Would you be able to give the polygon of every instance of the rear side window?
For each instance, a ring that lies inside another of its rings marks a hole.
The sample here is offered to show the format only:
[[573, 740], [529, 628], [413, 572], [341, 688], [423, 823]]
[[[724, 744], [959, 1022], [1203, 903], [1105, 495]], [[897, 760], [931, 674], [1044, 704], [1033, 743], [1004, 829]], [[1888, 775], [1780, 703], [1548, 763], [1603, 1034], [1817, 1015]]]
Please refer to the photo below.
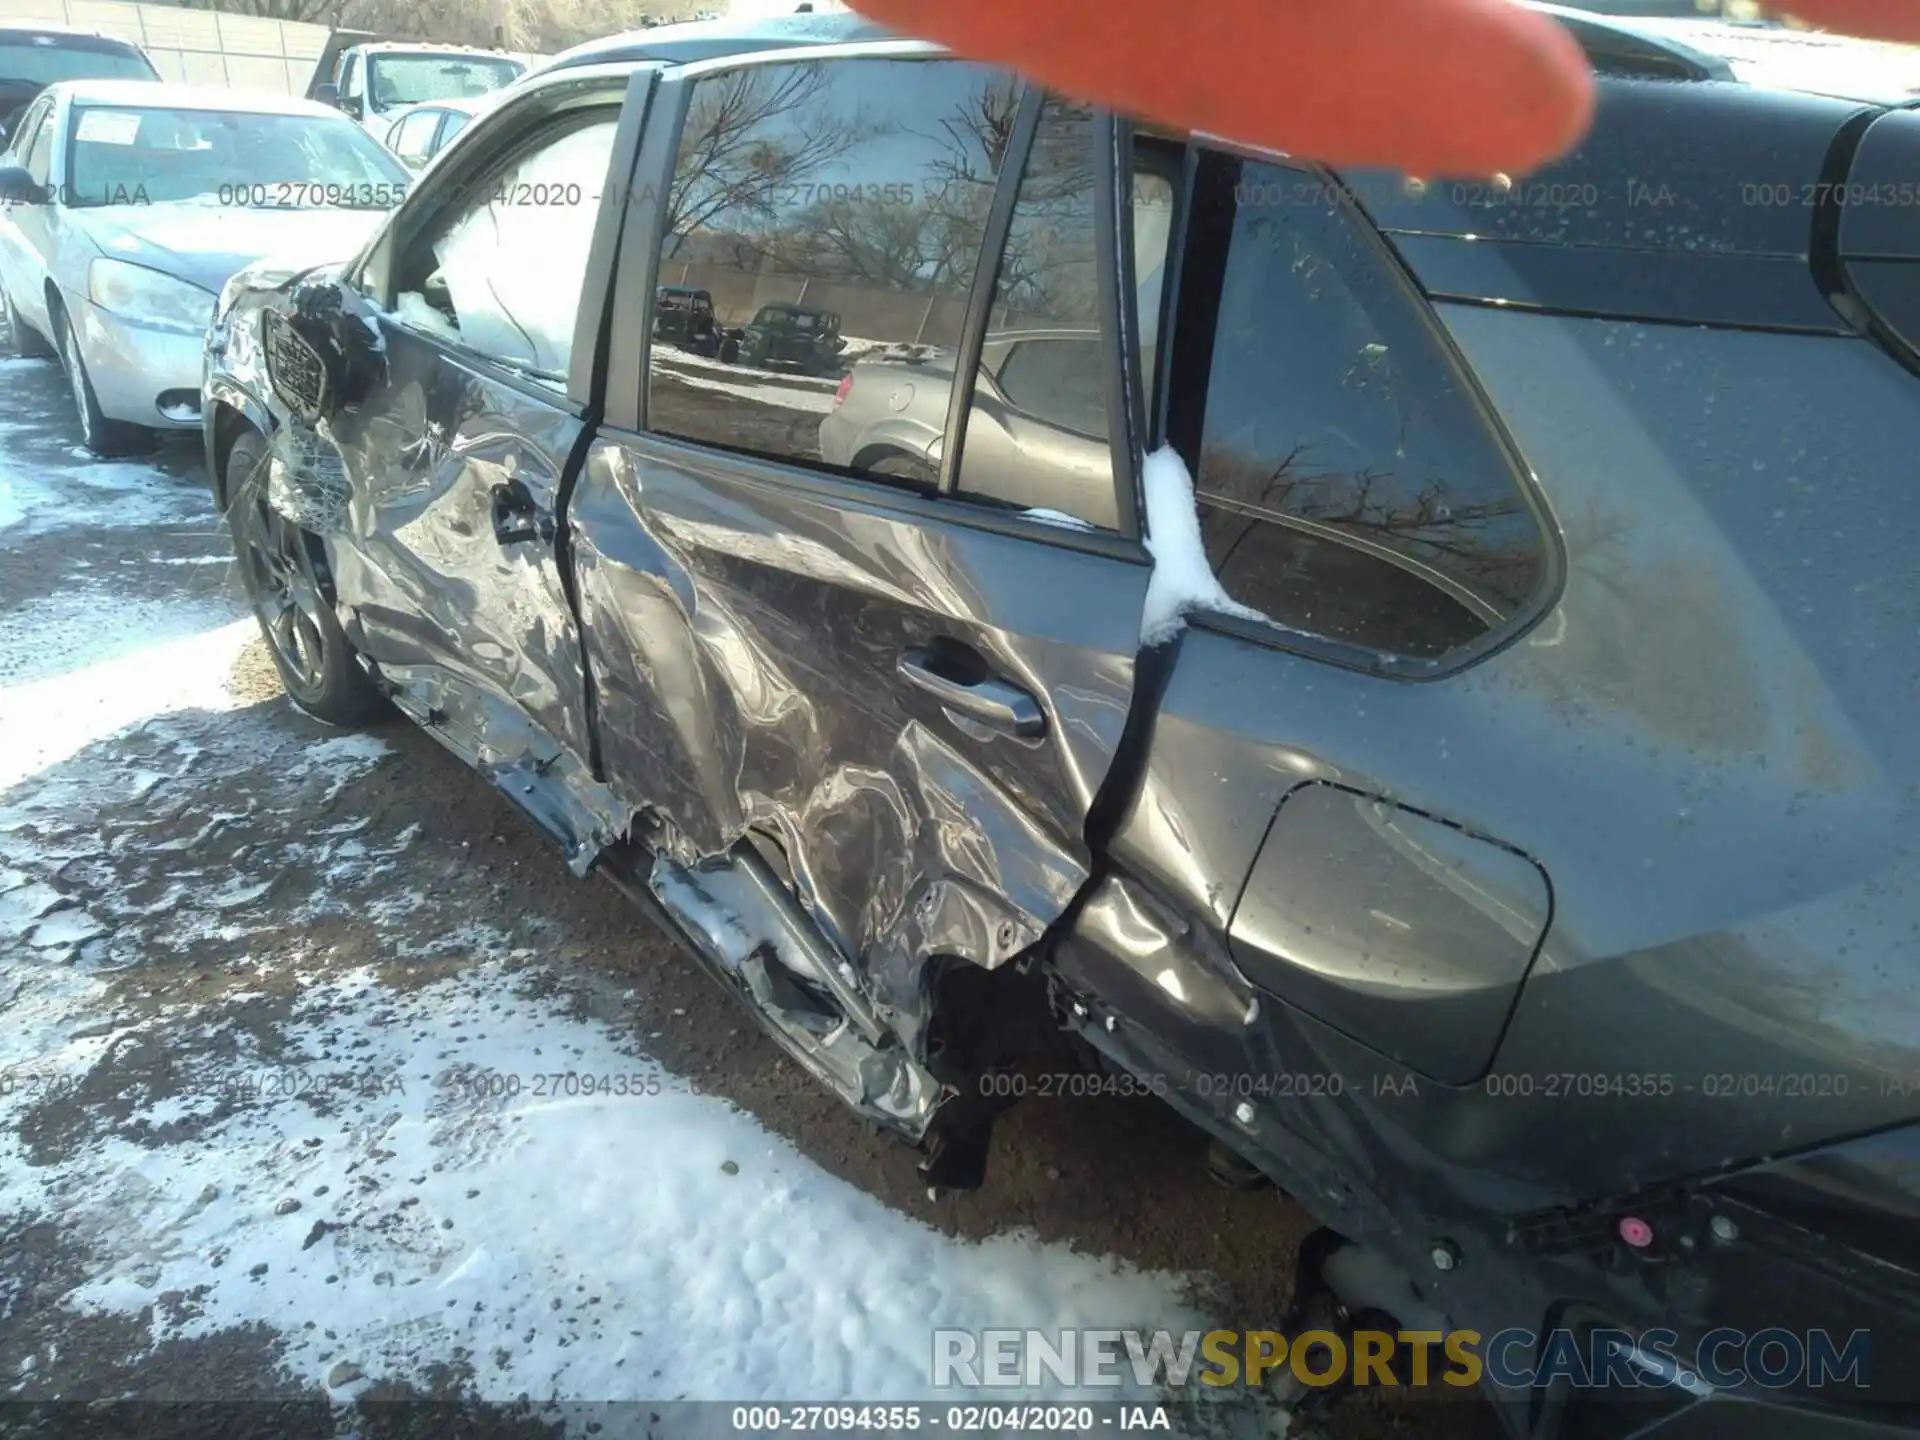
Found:
[[1388, 654], [1429, 659], [1472, 643], [1520, 613], [1542, 580], [1547, 556], [1537, 523], [1507, 455], [1412, 293], [1362, 219], [1311, 172], [1213, 154], [1203, 157], [1196, 183], [1190, 259], [1181, 297], [1182, 358], [1198, 359], [1193, 334], [1212, 328], [1195, 480], [1204, 538], [1214, 570], [1233, 598], [1300, 632]]
[[930, 489], [937, 474], [958, 342], [983, 242], [983, 229], [1017, 104], [1017, 82], [1003, 74], [954, 60], [849, 59], [746, 67], [700, 79], [693, 87], [671, 187], [658, 281], [671, 292], [705, 292], [715, 321], [691, 327], [684, 314], [655, 307], [649, 375], [649, 426], [660, 433], [810, 466]]

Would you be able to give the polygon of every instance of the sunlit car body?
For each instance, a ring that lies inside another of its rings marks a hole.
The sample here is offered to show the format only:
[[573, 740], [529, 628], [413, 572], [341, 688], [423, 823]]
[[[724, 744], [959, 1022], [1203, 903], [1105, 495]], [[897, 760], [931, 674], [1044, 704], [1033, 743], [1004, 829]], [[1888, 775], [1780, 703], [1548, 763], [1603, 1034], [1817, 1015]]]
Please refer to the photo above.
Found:
[[338, 113], [308, 101], [184, 86], [83, 80], [53, 85], [26, 111], [14, 146], [5, 157], [18, 192], [0, 202], [0, 276], [16, 346], [28, 354], [58, 354], [69, 373], [86, 443], [99, 454], [140, 448], [156, 430], [198, 427], [203, 335], [220, 289], [241, 266], [277, 250], [329, 254], [353, 247], [406, 191], [407, 172], [394, 158]]
[[461, 132], [472, 119], [492, 104], [492, 96], [470, 99], [427, 102], [395, 113], [382, 141], [410, 169], [417, 170], [423, 167]]

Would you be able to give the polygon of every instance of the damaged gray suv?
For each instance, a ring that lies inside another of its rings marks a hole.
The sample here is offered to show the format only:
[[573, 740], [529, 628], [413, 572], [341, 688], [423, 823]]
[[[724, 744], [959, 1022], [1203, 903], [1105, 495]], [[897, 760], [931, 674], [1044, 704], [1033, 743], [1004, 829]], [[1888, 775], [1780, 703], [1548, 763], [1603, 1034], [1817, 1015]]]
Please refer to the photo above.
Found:
[[[399, 708], [500, 788], [582, 874], [600, 873], [645, 906], [811, 1075], [920, 1150], [928, 1184], [979, 1185], [1007, 1074], [1056, 1044], [1173, 1105], [1214, 1138], [1225, 1174], [1271, 1180], [1323, 1226], [1299, 1255], [1294, 1328], [1376, 1323], [1504, 1338], [1481, 1383], [1513, 1435], [1865, 1436], [1912, 1425], [1920, 1338], [1920, 535], [1920, 233], [1912, 225], [1920, 114], [1691, 76], [1623, 34], [1605, 46], [1598, 124], [1577, 154], [1525, 181], [1451, 184], [1345, 172], [1128, 122], [908, 41], [768, 52], [659, 67], [609, 61], [533, 79], [476, 122], [354, 260], [292, 276], [261, 268], [229, 284], [207, 342], [206, 446], [250, 591], [290, 695], [333, 723]], [[838, 315], [844, 374], [722, 363], [655, 336], [661, 287], [702, 290], [727, 327], [777, 305]]]

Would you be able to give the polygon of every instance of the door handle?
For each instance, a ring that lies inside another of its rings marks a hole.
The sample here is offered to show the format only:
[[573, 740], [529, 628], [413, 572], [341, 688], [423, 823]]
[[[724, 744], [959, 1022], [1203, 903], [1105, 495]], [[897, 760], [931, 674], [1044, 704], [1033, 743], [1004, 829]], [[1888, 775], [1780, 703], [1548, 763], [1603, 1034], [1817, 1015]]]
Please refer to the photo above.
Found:
[[1017, 737], [1032, 738], [1046, 734], [1046, 719], [1036, 699], [1025, 690], [985, 672], [985, 663], [967, 647], [948, 646], [941, 648], [956, 651], [971, 662], [964, 668], [982, 672], [962, 679], [948, 672], [954, 668], [940, 651], [911, 650], [900, 655], [896, 669], [903, 679], [935, 697], [942, 705], [969, 718]]
[[540, 510], [526, 486], [517, 480], [493, 484], [491, 492], [493, 530], [498, 543], [504, 546], [531, 540], [549, 541], [553, 536], [554, 528], [551, 516]]

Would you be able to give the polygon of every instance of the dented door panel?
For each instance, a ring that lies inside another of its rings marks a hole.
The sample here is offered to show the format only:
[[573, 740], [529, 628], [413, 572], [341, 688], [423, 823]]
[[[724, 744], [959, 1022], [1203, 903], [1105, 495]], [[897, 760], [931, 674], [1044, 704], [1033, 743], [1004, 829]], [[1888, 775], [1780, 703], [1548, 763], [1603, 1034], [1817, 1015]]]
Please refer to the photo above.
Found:
[[[684, 864], [722, 853], [750, 830], [776, 841], [811, 916], [846, 954], [860, 958], [881, 1002], [915, 1028], [925, 958], [944, 953], [990, 968], [1029, 946], [1068, 905], [1090, 873], [1083, 820], [1116, 752], [1127, 717], [1147, 567], [937, 518], [942, 501], [898, 509], [876, 488], [769, 477], [764, 467], [650, 438], [623, 438], [592, 447], [569, 514], [607, 784], [625, 801], [665, 822], [659, 842]], [[996, 728], [902, 673], [902, 664], [944, 647], [978, 657], [1001, 694], [1030, 698], [1041, 723]]]
[[625, 821], [592, 776], [579, 636], [557, 559], [555, 514], [568, 461], [584, 428], [563, 397], [491, 376], [350, 296], [349, 335], [357, 324], [376, 337], [360, 357], [365, 391], [310, 425], [277, 399], [271, 496], [277, 508], [322, 539], [342, 626], [389, 687], [396, 704], [492, 781], [561, 847], [573, 869], [582, 873]]
[[[331, 422], [354, 482], [350, 516], [357, 583], [350, 586], [371, 656], [379, 661], [438, 665], [519, 707], [558, 743], [583, 756], [588, 746], [579, 684], [582, 664], [578, 637], [555, 560], [553, 520], [561, 476], [583, 429], [560, 396], [536, 397], [460, 363], [450, 354], [382, 316], [391, 373], [386, 393]], [[524, 539], [507, 539], [517, 518], [523, 521]]]

